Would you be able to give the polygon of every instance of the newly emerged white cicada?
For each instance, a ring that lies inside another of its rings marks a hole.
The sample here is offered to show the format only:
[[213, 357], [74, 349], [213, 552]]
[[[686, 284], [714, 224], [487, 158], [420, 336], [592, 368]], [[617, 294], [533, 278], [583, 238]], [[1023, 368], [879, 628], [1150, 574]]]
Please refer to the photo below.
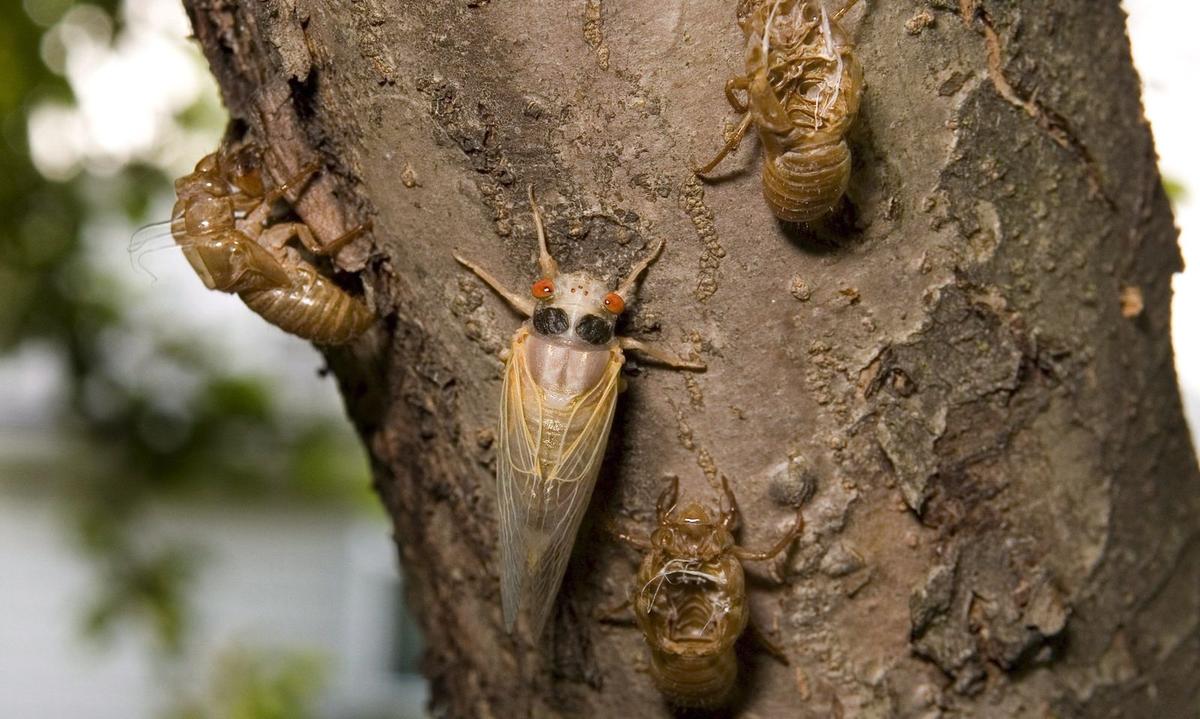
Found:
[[704, 364], [684, 360], [669, 351], [615, 334], [616, 319], [629, 304], [638, 279], [663, 248], [660, 241], [614, 291], [587, 272], [562, 273], [548, 251], [544, 229], [531, 186], [529, 196], [539, 243], [541, 276], [531, 287], [530, 296], [511, 291], [483, 268], [455, 254], [455, 259], [470, 269], [528, 319], [515, 333], [506, 363], [499, 416], [497, 467], [502, 600], [505, 625], [511, 633], [519, 613], [524, 615], [534, 637], [539, 636], [549, 616], [598, 475], [614, 413], [625, 349], [636, 351], [660, 363], [680, 369], [703, 370]]

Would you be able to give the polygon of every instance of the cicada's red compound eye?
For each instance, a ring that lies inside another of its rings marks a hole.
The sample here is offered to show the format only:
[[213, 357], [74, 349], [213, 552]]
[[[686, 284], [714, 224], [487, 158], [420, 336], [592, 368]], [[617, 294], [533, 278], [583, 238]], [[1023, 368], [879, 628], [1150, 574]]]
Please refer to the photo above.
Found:
[[615, 315], [621, 314], [625, 308], [625, 303], [622, 297], [615, 292], [610, 292], [605, 297], [603, 301], [604, 307], [611, 313]]
[[531, 293], [534, 298], [541, 299], [546, 299], [550, 297], [554, 294], [555, 288], [554, 284], [552, 280], [543, 278], [535, 282], [531, 288]]

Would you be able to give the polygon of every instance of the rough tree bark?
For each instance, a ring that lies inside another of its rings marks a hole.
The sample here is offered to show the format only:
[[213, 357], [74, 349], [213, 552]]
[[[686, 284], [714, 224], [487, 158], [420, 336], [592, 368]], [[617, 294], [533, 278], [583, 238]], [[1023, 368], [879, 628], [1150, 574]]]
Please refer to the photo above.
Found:
[[[591, 619], [625, 595], [637, 560], [601, 531], [604, 518], [647, 525], [665, 475], [681, 476], [685, 495], [715, 501], [719, 473], [733, 479], [744, 511], [742, 539], [756, 545], [778, 535], [811, 481], [807, 531], [778, 580], [752, 567], [754, 612], [791, 657], [787, 668], [747, 648], [745, 716], [1195, 717], [1200, 701], [1200, 485], [1176, 390], [1168, 331], [1171, 274], [1181, 267], [1117, 0], [873, 2], [853, 27], [869, 86], [855, 131], [851, 208], [836, 231], [804, 232], [778, 225], [760, 198], [756, 141], [738, 150], [724, 182], [702, 185], [688, 173], [689, 160], [715, 150], [731, 117], [721, 87], [741, 62], [742, 42], [730, 0], [263, 0], [184, 0], [232, 114], [272, 147], [277, 178], [316, 156], [328, 166], [299, 209], [325, 239], [369, 216], [376, 230], [338, 255], [344, 280], [358, 276], [382, 319], [374, 361], [366, 347], [328, 355], [371, 456], [426, 638], [435, 714], [449, 716], [662, 716], [668, 712], [641, 671], [645, 653], [635, 629]], [[499, 390], [498, 353], [519, 320], [450, 256], [457, 247], [516, 287], [534, 278], [535, 241], [524, 187], [538, 188], [559, 261], [617, 276], [657, 237], [667, 240], [666, 254], [650, 271], [626, 332], [701, 353], [710, 370], [696, 376], [632, 364], [604, 471], [548, 634], [539, 642], [509, 638], [502, 629], [496, 572], [492, 432]]]

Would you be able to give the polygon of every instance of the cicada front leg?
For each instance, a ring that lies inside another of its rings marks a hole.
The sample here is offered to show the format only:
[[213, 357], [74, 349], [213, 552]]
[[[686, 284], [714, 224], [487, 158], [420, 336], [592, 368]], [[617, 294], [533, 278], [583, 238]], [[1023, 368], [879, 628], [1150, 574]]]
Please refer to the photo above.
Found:
[[736, 113], [741, 114], [748, 112], [749, 106], [748, 98], [745, 102], [737, 94], [738, 91], [747, 92], [749, 88], [749, 78], [746, 76], [736, 76], [729, 79], [725, 86], [725, 93], [727, 100]]
[[754, 551], [740, 546], [734, 547], [732, 551], [737, 558], [744, 561], [766, 561], [774, 559], [784, 552], [802, 533], [805, 525], [801, 511], [798, 508], [793, 526], [770, 549], [763, 551]]
[[838, 22], [856, 5], [862, 0], [848, 0], [843, 6], [833, 13], [832, 18], [833, 21]]
[[274, 225], [265, 230], [261, 236], [260, 242], [278, 257], [284, 255], [284, 248], [293, 238], [298, 239], [305, 248], [317, 256], [333, 256], [345, 246], [371, 228], [372, 222], [364, 223], [349, 230], [328, 244], [322, 245], [316, 238], [309, 227], [303, 223], [291, 222]]
[[790, 662], [782, 646], [772, 638], [752, 615], [748, 622], [748, 626], [750, 634], [754, 641], [767, 651], [771, 656], [785, 666], [790, 665]]
[[631, 350], [656, 362], [672, 368], [695, 371], [703, 371], [707, 368], [704, 362], [685, 360], [669, 350], [658, 346], [649, 344], [630, 337], [620, 336], [618, 340], [622, 349]]
[[[790, 546], [802, 533], [805, 525], [801, 510], [797, 509], [795, 520], [791, 528], [771, 547], [764, 551], [755, 551], [737, 545], [731, 549], [732, 554], [740, 560], [745, 561], [767, 561], [774, 560], [786, 551]], [[727, 504], [722, 508], [721, 524], [731, 532], [736, 523], [739, 511], [735, 496], [726, 478], [722, 475], [722, 486]], [[772, 574], [777, 578], [778, 568], [772, 564]]]
[[[702, 166], [693, 168], [694, 174], [702, 176], [707, 174], [719, 165], [729, 153], [738, 147], [751, 127], [753, 120], [753, 116], [747, 112], [736, 130], [723, 147], [709, 162]], [[734, 101], [731, 95], [730, 100]]]
[[304, 188], [320, 168], [319, 163], [313, 162], [304, 166], [294, 175], [278, 186], [260, 197], [257, 206], [247, 214], [244, 221], [238, 225], [250, 234], [257, 235], [260, 230], [268, 225], [275, 203], [282, 199], [289, 199], [289, 193]]

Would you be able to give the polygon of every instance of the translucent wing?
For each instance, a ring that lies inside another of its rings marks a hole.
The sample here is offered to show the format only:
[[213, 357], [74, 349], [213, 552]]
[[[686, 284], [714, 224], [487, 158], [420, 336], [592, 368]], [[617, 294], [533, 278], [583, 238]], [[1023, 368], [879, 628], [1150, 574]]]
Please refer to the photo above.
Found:
[[535, 636], [539, 635], [549, 615], [568, 562], [575, 537], [591, 497], [605, 449], [615, 407], [622, 353], [614, 348], [599, 380], [589, 390], [565, 402], [555, 402], [533, 381], [521, 337], [521, 331], [512, 347], [512, 354], [506, 368], [500, 416], [497, 480], [499, 510], [502, 600], [506, 627], [511, 631], [519, 611], [525, 611]]

